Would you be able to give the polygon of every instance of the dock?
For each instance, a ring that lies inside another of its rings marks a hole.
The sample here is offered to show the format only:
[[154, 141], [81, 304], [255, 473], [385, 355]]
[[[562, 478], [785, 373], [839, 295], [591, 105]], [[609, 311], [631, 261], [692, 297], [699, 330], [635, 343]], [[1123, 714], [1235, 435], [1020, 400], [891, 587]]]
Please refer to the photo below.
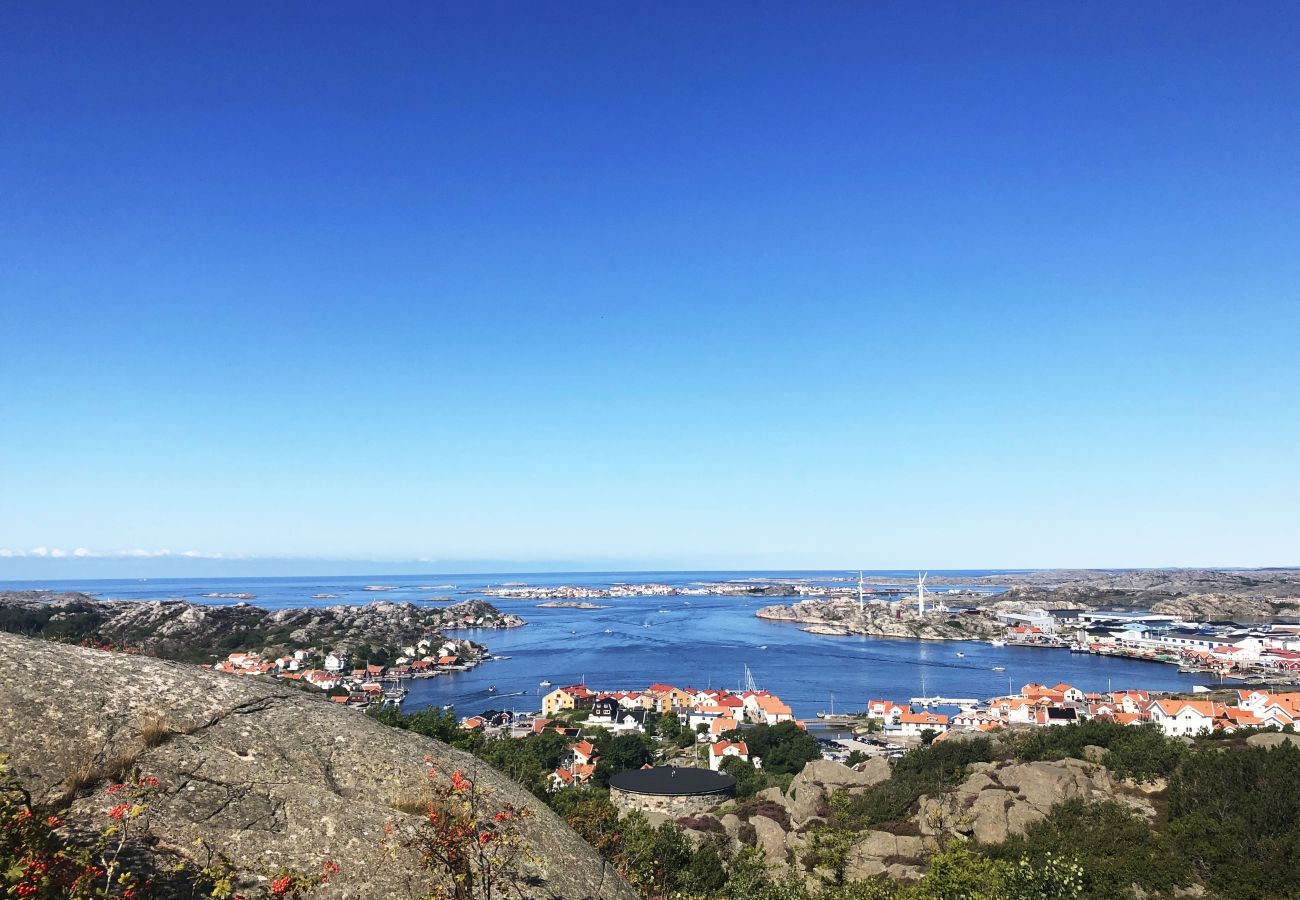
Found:
[[979, 706], [982, 701], [972, 698], [952, 698], [937, 696], [933, 697], [916, 697], [910, 698], [910, 705], [926, 708], [933, 706], [952, 706], [963, 708]]

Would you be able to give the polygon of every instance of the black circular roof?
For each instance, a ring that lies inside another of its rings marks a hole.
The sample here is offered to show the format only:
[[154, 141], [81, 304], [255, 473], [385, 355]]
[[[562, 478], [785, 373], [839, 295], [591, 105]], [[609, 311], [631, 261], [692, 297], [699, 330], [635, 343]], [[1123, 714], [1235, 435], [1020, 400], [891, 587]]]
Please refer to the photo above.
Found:
[[623, 771], [610, 777], [609, 787], [631, 793], [673, 796], [686, 796], [719, 793], [729, 791], [735, 787], [735, 779], [727, 774], [699, 768], [679, 767], [654, 767], [656, 768]]

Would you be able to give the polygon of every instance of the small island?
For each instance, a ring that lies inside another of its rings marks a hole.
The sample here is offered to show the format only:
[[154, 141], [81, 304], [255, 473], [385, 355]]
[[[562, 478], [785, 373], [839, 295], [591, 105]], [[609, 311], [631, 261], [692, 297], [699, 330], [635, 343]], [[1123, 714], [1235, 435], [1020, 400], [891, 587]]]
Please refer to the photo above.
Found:
[[838, 626], [816, 624], [801, 628], [802, 631], [813, 634], [835, 636], [847, 636], [851, 633], [845, 628]]
[[537, 608], [558, 608], [581, 609], [589, 610], [610, 608], [609, 605], [596, 604], [584, 601], [550, 601], [536, 604]]

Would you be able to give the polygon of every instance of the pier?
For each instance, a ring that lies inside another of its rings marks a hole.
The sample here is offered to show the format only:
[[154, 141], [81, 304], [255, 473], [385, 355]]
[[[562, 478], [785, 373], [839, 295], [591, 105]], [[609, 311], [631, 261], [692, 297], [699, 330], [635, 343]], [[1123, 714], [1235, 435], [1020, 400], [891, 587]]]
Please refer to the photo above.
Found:
[[961, 708], [973, 707], [980, 705], [981, 701], [973, 698], [952, 698], [936, 696], [934, 697], [916, 697], [910, 698], [910, 704], [924, 708], [935, 706], [953, 706]]

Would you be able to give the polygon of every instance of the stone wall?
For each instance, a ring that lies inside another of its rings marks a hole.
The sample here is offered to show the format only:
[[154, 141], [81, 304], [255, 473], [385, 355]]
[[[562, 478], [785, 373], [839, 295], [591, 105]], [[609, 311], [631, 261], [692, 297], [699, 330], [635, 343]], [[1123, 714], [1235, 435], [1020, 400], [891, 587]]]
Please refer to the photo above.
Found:
[[661, 813], [676, 817], [701, 814], [726, 801], [731, 794], [726, 791], [695, 795], [657, 795], [629, 792], [610, 787], [611, 801], [622, 814], [634, 811]]

